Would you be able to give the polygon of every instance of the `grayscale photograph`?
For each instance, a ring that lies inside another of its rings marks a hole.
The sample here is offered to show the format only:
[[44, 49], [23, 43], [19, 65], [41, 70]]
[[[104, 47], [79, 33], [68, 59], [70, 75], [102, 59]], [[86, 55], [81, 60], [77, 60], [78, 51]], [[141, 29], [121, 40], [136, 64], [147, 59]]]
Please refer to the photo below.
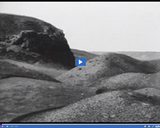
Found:
[[93, 123], [102, 122], [108, 123], [123, 122], [160, 122], [160, 2], [0, 2], [0, 122], [28, 122], [32, 123], [37, 122], [83, 122]]

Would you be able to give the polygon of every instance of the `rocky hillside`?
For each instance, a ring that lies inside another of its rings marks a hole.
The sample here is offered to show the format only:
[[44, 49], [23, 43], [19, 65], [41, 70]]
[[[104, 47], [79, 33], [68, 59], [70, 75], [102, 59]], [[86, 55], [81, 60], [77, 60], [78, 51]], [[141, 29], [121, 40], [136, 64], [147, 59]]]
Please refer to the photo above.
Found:
[[53, 110], [58, 107], [63, 107], [67, 105], [75, 102], [87, 97], [92, 96], [96, 93], [95, 92], [94, 90], [90, 88], [84, 88], [69, 86], [65, 86], [67, 85], [54, 81], [49, 81], [39, 80], [27, 78], [15, 77], [10, 77], [12, 78], [8, 78], [0, 80], [0, 108], [1, 112], [0, 113], [0, 121], [3, 122], [9, 122], [19, 117], [19, 116], [23, 116], [27, 114], [45, 110]]
[[46, 63], [51, 63], [56, 67], [64, 67], [68, 69], [70, 69], [74, 67], [74, 56], [70, 49], [70, 48], [64, 35], [63, 31], [53, 26], [52, 25], [41, 20], [30, 17], [13, 15], [7, 14], [0, 14], [0, 57], [3, 58], [11, 59], [20, 61], [24, 61], [32, 64], [37, 62]]
[[151, 73], [155, 73], [160, 71], [160, 60], [144, 61], [138, 60], [133, 58], [126, 55], [114, 53], [108, 53], [94, 58], [88, 61], [87, 60], [86, 66], [77, 67], [57, 77], [57, 79], [65, 83], [75, 85], [84, 86], [88, 86], [92, 83], [104, 77], [106, 78], [106, 79], [116, 75], [129, 72], [140, 73], [147, 73], [147, 74]]
[[[88, 98], [85, 99], [78, 102], [57, 110], [46, 112], [44, 112], [30, 116], [27, 117], [20, 121], [25, 122], [93, 122], [107, 122], [105, 123], [114, 122], [146, 122], [159, 122], [160, 120], [160, 107], [159, 109], [160, 104], [159, 103], [160, 99], [159, 94], [160, 94], [160, 90], [156, 90], [152, 88], [146, 88], [142, 90], [136, 90], [132, 92], [126, 91], [113, 91], [101, 94]], [[150, 101], [148, 97], [148, 96], [150, 96]], [[155, 93], [154, 95], [152, 94]]]
[[[41, 20], [29, 17], [5, 14], [0, 14], [0, 95], [0, 122], [81, 122], [146, 122], [160, 122], [160, 56], [159, 58], [160, 53], [139, 53], [141, 52], [115, 53], [107, 52], [102, 55], [97, 55], [77, 49], [70, 49], [63, 32], [59, 29]], [[74, 57], [79, 57], [86, 58], [87, 62], [86, 66], [74, 67]]]
[[146, 88], [152, 88], [152, 87], [156, 89], [160, 89], [159, 82], [160, 84], [160, 72], [152, 74], [138, 73], [125, 73], [114, 76], [110, 78], [105, 78], [105, 77], [98, 80], [90, 85], [90, 87], [96, 87], [97, 89], [97, 94], [98, 94], [111, 91], [118, 90], [132, 90]]

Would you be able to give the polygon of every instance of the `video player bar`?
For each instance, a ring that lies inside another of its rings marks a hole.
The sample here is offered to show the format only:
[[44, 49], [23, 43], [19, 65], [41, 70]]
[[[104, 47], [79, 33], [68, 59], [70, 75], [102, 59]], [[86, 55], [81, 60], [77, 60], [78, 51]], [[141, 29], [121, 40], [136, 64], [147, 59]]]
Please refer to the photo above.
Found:
[[104, 128], [160, 128], [160, 124], [1, 124], [0, 128], [29, 128], [27, 127], [32, 128], [54, 128], [52, 127], [57, 128], [101, 128], [99, 127]]

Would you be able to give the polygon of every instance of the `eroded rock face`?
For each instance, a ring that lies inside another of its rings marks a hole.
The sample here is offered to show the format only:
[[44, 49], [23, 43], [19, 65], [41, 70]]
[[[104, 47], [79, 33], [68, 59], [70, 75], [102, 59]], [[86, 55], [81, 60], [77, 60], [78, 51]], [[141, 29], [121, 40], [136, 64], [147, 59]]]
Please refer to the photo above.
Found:
[[0, 39], [1, 41], [5, 41], [5, 40], [10, 38], [11, 37], [16, 36], [18, 34], [23, 30], [33, 30], [37, 32], [47, 33], [49, 35], [60, 35], [64, 36], [63, 32], [61, 32], [63, 31], [50, 24], [41, 20], [31, 17], [26, 16], [22, 16], [9, 14], [0, 13]]
[[4, 14], [0, 14], [0, 28], [2, 28], [0, 31], [0, 56], [3, 58], [26, 61], [30, 63], [40, 62], [44, 62], [55, 63], [55, 64], [64, 66], [66, 68], [70, 69], [74, 67], [74, 61], [75, 57], [71, 51], [63, 32], [63, 31], [45, 22], [34, 18], [21, 16], [12, 15]]

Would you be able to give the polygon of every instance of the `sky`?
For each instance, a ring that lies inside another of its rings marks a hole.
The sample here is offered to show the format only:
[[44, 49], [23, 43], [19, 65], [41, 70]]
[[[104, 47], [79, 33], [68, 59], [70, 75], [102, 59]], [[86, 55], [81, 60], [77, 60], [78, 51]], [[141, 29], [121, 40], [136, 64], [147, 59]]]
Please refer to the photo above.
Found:
[[23, 15], [27, 16], [31, 16], [48, 22], [64, 31], [66, 39], [68, 40], [68, 43], [71, 48], [83, 50], [88, 51], [160, 51], [160, 2], [0, 2], [0, 13], [7, 13]]

